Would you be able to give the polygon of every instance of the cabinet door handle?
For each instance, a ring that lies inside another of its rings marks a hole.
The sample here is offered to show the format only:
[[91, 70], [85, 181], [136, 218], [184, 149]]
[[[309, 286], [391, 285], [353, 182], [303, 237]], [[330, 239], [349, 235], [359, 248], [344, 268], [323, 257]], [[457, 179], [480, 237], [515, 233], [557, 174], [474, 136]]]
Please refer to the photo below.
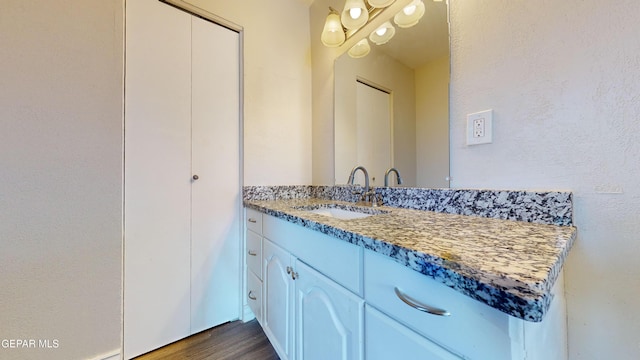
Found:
[[249, 218], [248, 221], [251, 223], [257, 223], [257, 220], [253, 218]]
[[192, 178], [194, 180], [198, 180], [199, 178], [199, 176], [197, 175], [193, 175]]
[[287, 274], [289, 274], [291, 276], [292, 280], [296, 280], [299, 276], [297, 272], [294, 271], [292, 267], [288, 266], [286, 268]]
[[397, 297], [405, 303], [415, 309], [431, 314], [441, 316], [450, 316], [451, 314], [446, 310], [433, 307], [429, 306], [418, 301], [412, 298], [404, 293], [395, 286], [394, 290]]
[[249, 299], [253, 300], [257, 300], [257, 298], [254, 294], [253, 296], [253, 291], [249, 291], [248, 296]]
[[253, 256], [257, 256], [257, 253], [255, 251], [249, 250], [248, 253], [248, 255]]

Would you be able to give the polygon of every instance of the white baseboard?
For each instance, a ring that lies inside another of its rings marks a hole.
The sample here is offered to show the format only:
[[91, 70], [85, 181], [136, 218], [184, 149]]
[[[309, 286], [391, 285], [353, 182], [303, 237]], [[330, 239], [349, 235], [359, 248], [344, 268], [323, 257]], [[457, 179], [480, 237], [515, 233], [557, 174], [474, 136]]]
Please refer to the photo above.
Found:
[[89, 359], [87, 360], [120, 360], [121, 358], [120, 349], [118, 349], [110, 352], [99, 355]]

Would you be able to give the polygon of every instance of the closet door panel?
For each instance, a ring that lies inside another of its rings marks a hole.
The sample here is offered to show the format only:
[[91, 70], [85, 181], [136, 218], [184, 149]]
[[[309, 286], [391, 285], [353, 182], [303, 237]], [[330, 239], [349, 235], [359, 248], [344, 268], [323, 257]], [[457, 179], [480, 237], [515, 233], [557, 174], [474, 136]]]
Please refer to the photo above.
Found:
[[192, 201], [191, 329], [193, 333], [239, 318], [241, 293], [240, 241], [241, 233], [240, 179], [239, 76], [239, 33], [193, 16], [192, 32], [192, 171], [199, 179], [193, 180]]
[[154, 0], [127, 1], [126, 14], [126, 27], [125, 162], [124, 320], [124, 357], [129, 358], [151, 350], [189, 335], [190, 229], [190, 171], [191, 135], [190, 122], [191, 98], [191, 16]]

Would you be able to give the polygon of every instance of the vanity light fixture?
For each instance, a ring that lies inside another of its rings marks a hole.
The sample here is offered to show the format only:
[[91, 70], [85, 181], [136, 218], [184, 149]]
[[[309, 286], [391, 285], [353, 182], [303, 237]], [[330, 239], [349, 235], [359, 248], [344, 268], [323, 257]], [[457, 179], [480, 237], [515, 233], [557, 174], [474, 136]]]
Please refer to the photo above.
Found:
[[365, 37], [364, 39], [362, 39], [351, 48], [348, 52], [349, 56], [353, 58], [360, 58], [365, 56], [368, 55], [371, 49], [368, 41]]
[[346, 2], [341, 16], [341, 20], [344, 27], [349, 30], [353, 30], [357, 29], [361, 27], [367, 23], [369, 19], [369, 13], [367, 7], [364, 2], [364, 0], [346, 0]]
[[383, 8], [387, 7], [392, 4], [395, 0], [368, 0], [369, 5], [370, 5], [375, 8]]
[[416, 25], [425, 13], [425, 6], [422, 0], [413, 0], [410, 4], [404, 7], [402, 11], [398, 12], [394, 17], [394, 21], [399, 27], [403, 28], [407, 28]]
[[[324, 27], [321, 35], [321, 40], [324, 45], [328, 47], [340, 47], [350, 37], [388, 7], [397, 0], [354, 0], [346, 0], [344, 8], [341, 13], [330, 7], [330, 12], [326, 19]], [[425, 6], [422, 0], [413, 0], [394, 16], [394, 22], [401, 28], [407, 28], [417, 24], [425, 12]], [[389, 20], [369, 35], [369, 39], [377, 45], [381, 45], [387, 43], [394, 35], [396, 30]], [[348, 52], [351, 57], [362, 57], [367, 55], [370, 50], [369, 42], [361, 40], [352, 47]], [[394, 7], [402, 6], [401, 3]], [[432, 0], [438, 2], [443, 0]]]
[[326, 19], [324, 27], [321, 36], [321, 40], [324, 45], [328, 47], [338, 47], [344, 43], [346, 38], [344, 30], [342, 26], [338, 12], [334, 9], [330, 8], [330, 12]]
[[384, 23], [377, 29], [370, 34], [369, 39], [377, 45], [382, 45], [386, 43], [393, 37], [395, 33], [395, 29], [391, 23], [388, 21]]

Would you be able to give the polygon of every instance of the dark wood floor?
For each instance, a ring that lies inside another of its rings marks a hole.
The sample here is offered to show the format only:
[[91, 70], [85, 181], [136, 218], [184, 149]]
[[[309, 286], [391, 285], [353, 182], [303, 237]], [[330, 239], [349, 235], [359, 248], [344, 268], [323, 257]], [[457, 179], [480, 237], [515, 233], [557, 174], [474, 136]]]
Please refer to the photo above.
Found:
[[137, 357], [136, 360], [174, 359], [205, 360], [280, 360], [256, 319], [246, 323], [239, 321], [224, 324], [214, 328], [204, 331], [151, 352]]

